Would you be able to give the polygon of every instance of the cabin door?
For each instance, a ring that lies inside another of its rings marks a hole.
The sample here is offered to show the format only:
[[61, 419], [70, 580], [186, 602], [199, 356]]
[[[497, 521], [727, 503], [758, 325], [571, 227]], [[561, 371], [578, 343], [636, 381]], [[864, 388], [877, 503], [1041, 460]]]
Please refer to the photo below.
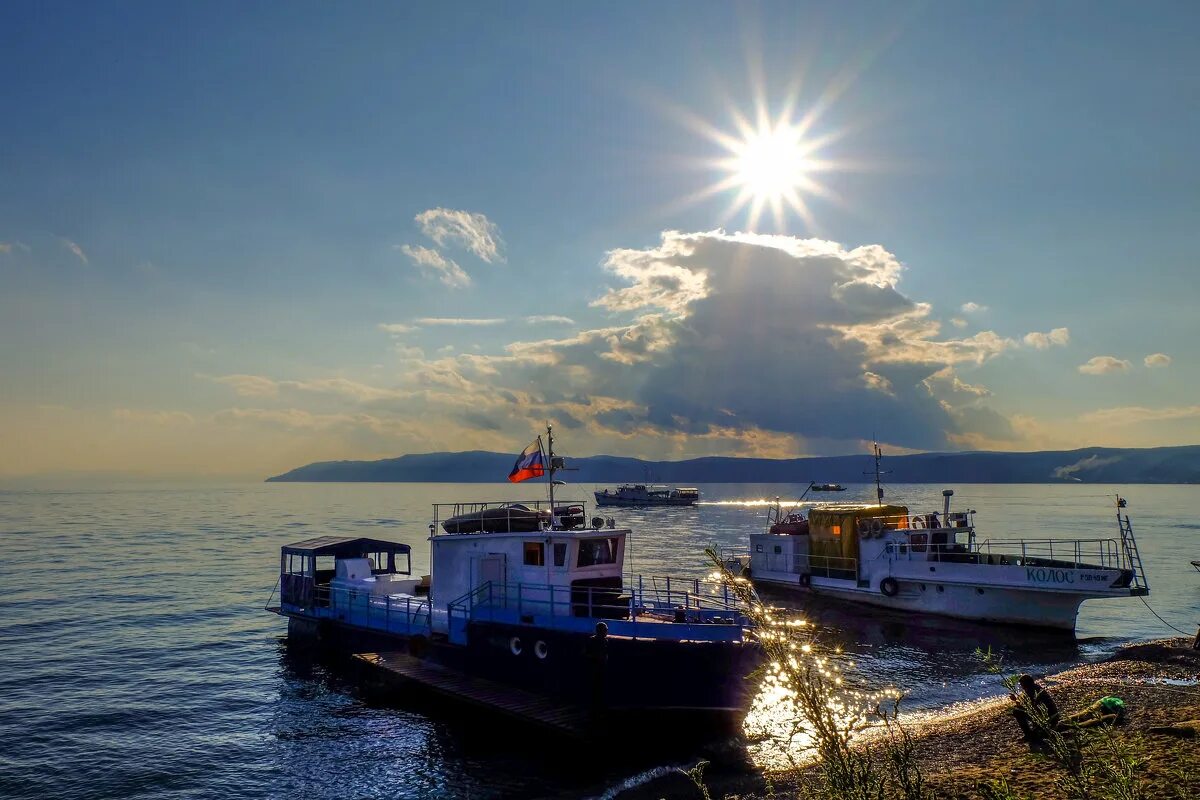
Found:
[[501, 603], [505, 592], [506, 574], [506, 556], [502, 554], [489, 554], [480, 558], [478, 563], [477, 580], [476, 585], [481, 586], [490, 581], [493, 587], [493, 602]]

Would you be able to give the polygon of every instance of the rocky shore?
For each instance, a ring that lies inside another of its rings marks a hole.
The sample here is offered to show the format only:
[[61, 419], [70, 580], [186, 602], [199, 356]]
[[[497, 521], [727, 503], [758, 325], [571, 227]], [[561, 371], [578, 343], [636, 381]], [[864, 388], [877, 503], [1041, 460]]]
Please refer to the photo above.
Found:
[[[1128, 720], [1115, 730], [1138, 765], [1137, 771], [1147, 798], [1200, 798], [1200, 738], [1185, 738], [1149, 732], [1151, 728], [1200, 719], [1200, 650], [1192, 649], [1192, 640], [1179, 638], [1129, 645], [1104, 662], [1082, 665], [1042, 679], [1064, 713], [1082, 709], [1101, 696], [1119, 695], [1127, 704]], [[1006, 779], [1015, 797], [1039, 800], [1062, 797], [1057, 785], [1063, 768], [1022, 740], [1007, 698], [996, 698], [965, 711], [925, 719], [909, 727], [917, 743], [918, 758], [927, 780], [939, 797], [967, 800], [982, 798], [980, 783]], [[768, 796], [763, 775], [713, 766], [704, 780], [712, 797], [757, 800]], [[701, 793], [683, 774], [671, 774], [615, 795], [620, 800], [701, 797]], [[773, 773], [770, 777], [775, 797], [805, 797], [806, 771]]]

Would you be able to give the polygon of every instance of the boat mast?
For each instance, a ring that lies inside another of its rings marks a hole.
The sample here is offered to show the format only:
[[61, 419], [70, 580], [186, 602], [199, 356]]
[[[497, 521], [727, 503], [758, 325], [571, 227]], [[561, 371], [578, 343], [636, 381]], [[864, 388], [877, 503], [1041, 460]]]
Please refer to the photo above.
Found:
[[554, 512], [554, 490], [555, 482], [554, 477], [556, 469], [553, 447], [554, 439], [552, 432], [552, 424], [548, 423], [547, 428], [548, 459], [549, 465], [548, 471], [549, 485], [549, 503], [552, 516]]
[[[880, 468], [882, 453], [877, 441], [873, 441], [874, 467], [874, 474], [876, 489], [877, 505], [883, 506], [884, 492], [881, 480], [881, 476], [888, 473], [890, 471], [882, 471]], [[867, 476], [872, 473], [866, 472]]]

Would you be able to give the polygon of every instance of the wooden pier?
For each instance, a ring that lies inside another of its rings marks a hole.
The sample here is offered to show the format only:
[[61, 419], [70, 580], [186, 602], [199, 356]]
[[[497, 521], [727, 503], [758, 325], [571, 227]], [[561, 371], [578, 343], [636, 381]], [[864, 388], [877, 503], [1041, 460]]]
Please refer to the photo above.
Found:
[[514, 687], [454, 671], [398, 651], [355, 653], [354, 659], [383, 671], [396, 679], [412, 682], [440, 695], [501, 714], [560, 733], [578, 737], [584, 737], [588, 731], [589, 715], [585, 709], [558, 704], [545, 697]]

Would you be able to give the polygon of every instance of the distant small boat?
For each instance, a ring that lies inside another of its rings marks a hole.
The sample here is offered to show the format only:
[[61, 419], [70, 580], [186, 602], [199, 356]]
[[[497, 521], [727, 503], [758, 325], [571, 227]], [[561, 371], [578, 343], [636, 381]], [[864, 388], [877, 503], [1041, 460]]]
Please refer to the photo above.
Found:
[[1200, 571], [1200, 560], [1194, 560], [1192, 561], [1191, 562], [1192, 566], [1198, 570], [1196, 571]]
[[824, 492], [836, 492], [845, 491], [845, 487], [836, 483], [813, 483], [809, 486], [811, 491]]
[[691, 506], [698, 500], [700, 495], [698, 489], [687, 487], [674, 487], [658, 484], [623, 484], [614, 490], [606, 489], [594, 492], [597, 504], [601, 506]]

